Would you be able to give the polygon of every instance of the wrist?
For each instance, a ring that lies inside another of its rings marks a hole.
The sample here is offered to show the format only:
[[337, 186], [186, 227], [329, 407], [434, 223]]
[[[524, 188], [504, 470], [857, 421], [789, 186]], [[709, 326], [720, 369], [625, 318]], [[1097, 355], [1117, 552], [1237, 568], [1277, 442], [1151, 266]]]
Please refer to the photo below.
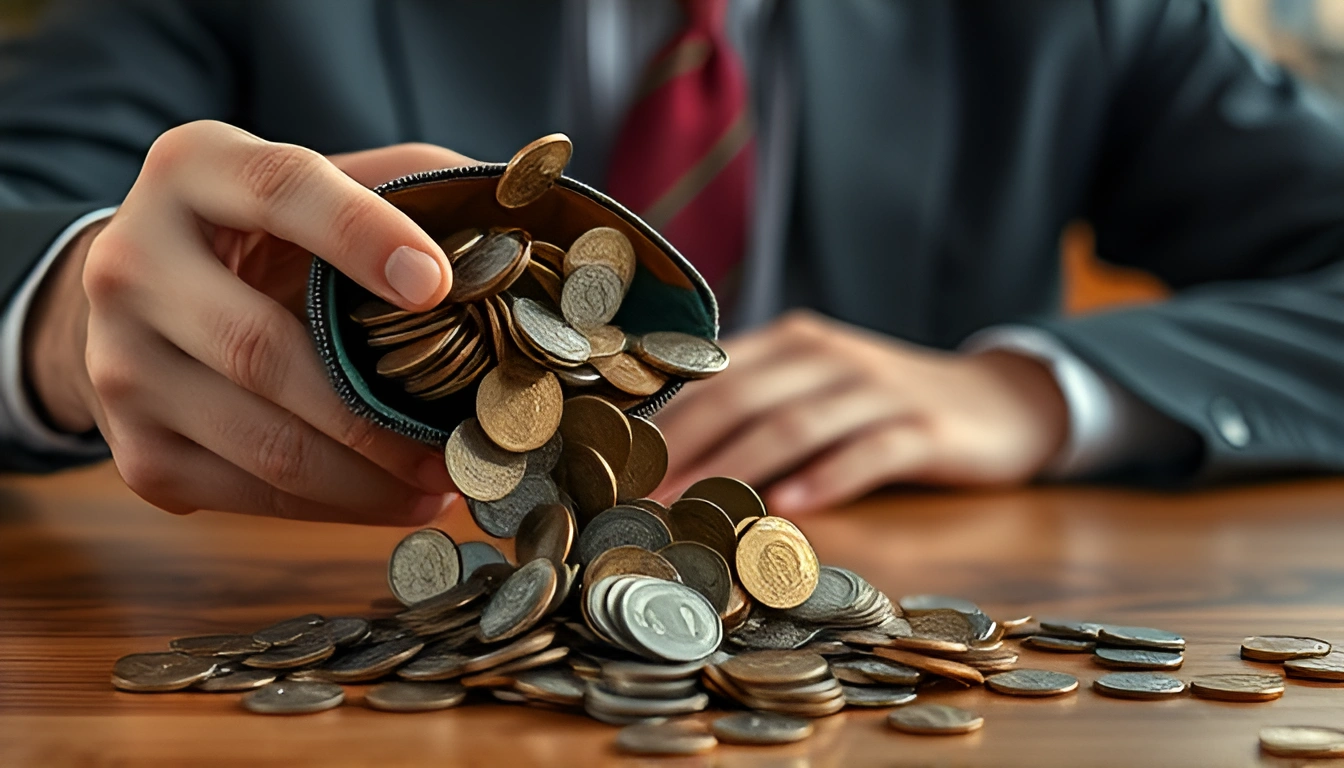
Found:
[[1070, 416], [1068, 402], [1052, 370], [1037, 358], [1004, 350], [990, 350], [970, 355], [969, 361], [991, 381], [1001, 403], [1002, 423], [1005, 429], [1016, 436], [1015, 442], [1021, 450], [1020, 458], [1026, 466], [1025, 479], [1037, 476], [1061, 453], [1068, 441]]
[[24, 328], [23, 347], [23, 368], [26, 386], [32, 395], [32, 401], [40, 416], [58, 431], [70, 434], [82, 434], [97, 426], [83, 397], [87, 375], [84, 360], [90, 307], [82, 283], [83, 268], [90, 245], [107, 222], [101, 221], [89, 226], [70, 242], [52, 265], [35, 294]]

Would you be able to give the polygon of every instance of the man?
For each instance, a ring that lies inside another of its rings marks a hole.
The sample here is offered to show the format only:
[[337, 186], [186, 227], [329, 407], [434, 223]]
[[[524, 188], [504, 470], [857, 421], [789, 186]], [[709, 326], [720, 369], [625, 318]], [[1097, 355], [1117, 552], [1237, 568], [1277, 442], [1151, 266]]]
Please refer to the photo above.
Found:
[[[576, 140], [571, 175], [609, 189], [656, 223], [721, 286], [736, 328], [729, 372], [691, 388], [659, 417], [674, 456], [666, 492], [708, 473], [730, 473], [767, 488], [773, 510], [792, 514], [841, 502], [888, 483], [996, 484], [1099, 475], [1213, 481], [1283, 471], [1338, 471], [1344, 459], [1344, 130], [1333, 106], [1228, 39], [1209, 0], [1064, 0], [1012, 3], [831, 0], [517, 0], [470, 3], [286, 0], [219, 2], [128, 1], [77, 6], [5, 54], [0, 91], [0, 279], [10, 295], [3, 325], [3, 459], [11, 469], [41, 471], [111, 455], [130, 488], [169, 512], [211, 509], [363, 523], [417, 524], [442, 511], [450, 486], [437, 453], [355, 420], [330, 391], [299, 316], [307, 253], [315, 252], [389, 302], [422, 311], [446, 296], [452, 274], [438, 245], [365, 187], [406, 173], [481, 159], [501, 160], [535, 136], [562, 129]], [[1071, 320], [1050, 319], [1058, 298], [1057, 234], [1067, 220], [1091, 219], [1102, 258], [1154, 271], [1180, 292], [1167, 304]]]

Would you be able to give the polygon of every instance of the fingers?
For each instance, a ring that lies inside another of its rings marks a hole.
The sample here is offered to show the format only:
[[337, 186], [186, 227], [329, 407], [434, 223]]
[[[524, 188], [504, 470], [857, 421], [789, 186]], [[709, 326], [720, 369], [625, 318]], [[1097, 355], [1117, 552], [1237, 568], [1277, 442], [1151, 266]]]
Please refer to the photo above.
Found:
[[223, 123], [199, 122], [178, 127], [164, 134], [151, 148], [136, 186], [127, 202], [132, 205], [150, 204], [160, 211], [177, 210], [183, 221], [198, 216], [216, 225], [247, 231], [260, 229], [312, 251], [379, 296], [408, 310], [427, 310], [443, 299], [451, 286], [451, 274], [445, 254], [410, 218], [313, 151], [291, 145], [270, 143]]
[[446, 148], [426, 143], [407, 143], [371, 150], [327, 156], [334, 165], [363, 186], [373, 187], [403, 176], [430, 170], [478, 164], [479, 162]]
[[888, 484], [900, 481], [920, 482], [935, 462], [933, 438], [921, 424], [907, 420], [897, 420], [882, 424], [827, 453], [799, 472], [768, 490], [766, 500], [771, 512], [785, 515], [803, 513], [845, 503]]

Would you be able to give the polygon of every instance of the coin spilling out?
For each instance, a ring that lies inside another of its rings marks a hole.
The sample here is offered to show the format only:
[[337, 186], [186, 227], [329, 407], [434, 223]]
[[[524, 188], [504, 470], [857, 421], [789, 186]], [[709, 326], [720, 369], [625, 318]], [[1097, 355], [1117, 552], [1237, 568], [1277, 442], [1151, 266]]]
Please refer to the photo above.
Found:
[[1332, 644], [1315, 638], [1284, 636], [1253, 636], [1243, 640], [1241, 646], [1241, 655], [1244, 659], [1269, 662], [1281, 662], [1290, 660], [1325, 656], [1331, 652]]
[[1286, 757], [1300, 757], [1307, 758], [1344, 756], [1344, 731], [1332, 728], [1313, 726], [1273, 726], [1262, 728], [1259, 733], [1259, 739], [1262, 750], [1269, 754]]
[[426, 528], [415, 532], [401, 541], [393, 552], [388, 564], [388, 584], [394, 596], [404, 605], [411, 605], [448, 590], [459, 582], [461, 560], [455, 542], [441, 531]]

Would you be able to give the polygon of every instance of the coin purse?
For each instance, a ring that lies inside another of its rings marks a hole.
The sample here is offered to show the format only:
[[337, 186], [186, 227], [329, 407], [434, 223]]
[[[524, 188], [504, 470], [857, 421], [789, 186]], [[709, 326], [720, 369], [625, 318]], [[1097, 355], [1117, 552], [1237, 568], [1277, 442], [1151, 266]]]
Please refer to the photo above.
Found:
[[[567, 250], [577, 237], [593, 227], [611, 227], [623, 233], [633, 245], [637, 261], [636, 273], [613, 324], [632, 334], [676, 331], [713, 339], [718, 333], [718, 309], [712, 291], [691, 264], [648, 224], [614, 200], [582, 183], [563, 176], [537, 200], [521, 208], [509, 209], [496, 202], [495, 189], [506, 164], [485, 164], [420, 173], [394, 180], [373, 189], [438, 240], [467, 227], [517, 227], [528, 231], [535, 240], [546, 241]], [[364, 344], [365, 331], [349, 317], [355, 308], [376, 296], [315, 256], [308, 285], [307, 312], [320, 357], [339, 396], [355, 412], [390, 430], [423, 442], [442, 446], [458, 423], [474, 415], [476, 385], [439, 400], [424, 401], [406, 393], [396, 382], [377, 375], [374, 369], [381, 352]], [[673, 397], [686, 380], [671, 376], [662, 389], [627, 410], [633, 415], [649, 416]]]

